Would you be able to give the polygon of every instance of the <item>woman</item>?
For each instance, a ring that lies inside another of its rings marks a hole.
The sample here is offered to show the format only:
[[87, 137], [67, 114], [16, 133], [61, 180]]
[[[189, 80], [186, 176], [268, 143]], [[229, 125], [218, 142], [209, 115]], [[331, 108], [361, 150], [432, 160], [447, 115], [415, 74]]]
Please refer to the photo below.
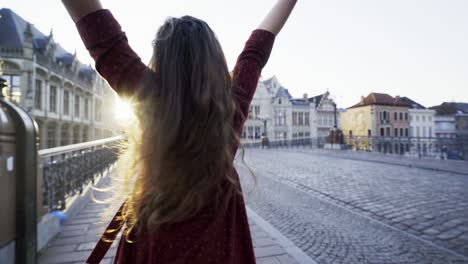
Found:
[[136, 175], [122, 213], [124, 232], [119, 244], [115, 263], [256, 263], [238, 175], [233, 166], [233, 162], [243, 124], [246, 118], [261, 72], [269, 57], [275, 37], [281, 31], [297, 0], [279, 0], [257, 29], [253, 31], [238, 59], [232, 75], [228, 70], [224, 54], [216, 37], [210, 28], [204, 21], [188, 16], [168, 19], [159, 30], [155, 39], [153, 56], [149, 67], [145, 66], [129, 46], [125, 35], [110, 12], [102, 8], [99, 0], [61, 0], [74, 20], [85, 45], [96, 62], [96, 69], [119, 95], [131, 97], [135, 101], [140, 133], [128, 148], [136, 150], [131, 156], [133, 166], [128, 170], [119, 172], [130, 186], [132, 176]]

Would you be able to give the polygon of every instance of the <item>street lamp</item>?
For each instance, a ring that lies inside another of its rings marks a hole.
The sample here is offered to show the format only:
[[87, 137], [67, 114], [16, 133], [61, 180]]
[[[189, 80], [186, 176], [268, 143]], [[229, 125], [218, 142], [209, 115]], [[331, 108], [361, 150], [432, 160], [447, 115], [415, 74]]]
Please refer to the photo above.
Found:
[[3, 61], [1, 57], [0, 58], [0, 98], [3, 97], [4, 97], [3, 90], [3, 89], [8, 87], [8, 84], [6, 80], [1, 77], [3, 75], [2, 64], [3, 66]]
[[257, 119], [262, 120], [264, 125], [264, 131], [262, 141], [262, 149], [265, 146], [269, 147], [269, 140], [267, 136], [267, 120], [268, 120], [271, 118], [267, 115], [261, 115], [257, 116]]

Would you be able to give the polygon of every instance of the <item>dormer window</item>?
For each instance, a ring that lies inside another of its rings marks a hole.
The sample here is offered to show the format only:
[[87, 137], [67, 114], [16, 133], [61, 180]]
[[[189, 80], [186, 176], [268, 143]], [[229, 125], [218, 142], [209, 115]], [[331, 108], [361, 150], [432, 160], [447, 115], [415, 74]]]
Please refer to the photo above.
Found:
[[281, 99], [282, 98], [278, 99], [278, 104], [281, 104]]

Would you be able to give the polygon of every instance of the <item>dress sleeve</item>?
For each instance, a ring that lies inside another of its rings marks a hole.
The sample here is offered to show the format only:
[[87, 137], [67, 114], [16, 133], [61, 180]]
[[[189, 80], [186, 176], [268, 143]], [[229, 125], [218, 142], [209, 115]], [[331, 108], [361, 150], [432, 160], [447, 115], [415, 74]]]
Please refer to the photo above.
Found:
[[269, 58], [275, 38], [274, 34], [265, 30], [256, 30], [253, 31], [237, 61], [233, 73], [233, 96], [238, 106], [238, 109], [234, 117], [234, 128], [240, 135], [244, 121], [248, 115], [249, 107], [258, 84], [262, 69], [266, 64]]
[[135, 90], [139, 85], [143, 72], [148, 69], [142, 62], [139, 56], [130, 47], [126, 36], [121, 27], [109, 10], [102, 9], [87, 15], [79, 20], [76, 24], [77, 28], [82, 39], [91, 56], [95, 61], [96, 69], [103, 78], [105, 78], [112, 88], [120, 95], [124, 95], [131, 96]]

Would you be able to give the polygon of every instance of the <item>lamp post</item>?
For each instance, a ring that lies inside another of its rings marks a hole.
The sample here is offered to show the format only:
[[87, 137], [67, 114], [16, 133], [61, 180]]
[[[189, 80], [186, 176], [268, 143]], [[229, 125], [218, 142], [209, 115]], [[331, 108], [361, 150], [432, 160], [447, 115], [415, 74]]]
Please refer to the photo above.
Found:
[[260, 115], [256, 117], [263, 122], [264, 127], [264, 131], [262, 141], [262, 149], [265, 146], [269, 147], [269, 140], [267, 134], [267, 120], [269, 120], [270, 119], [268, 115]]
[[3, 74], [2, 65], [3, 65], [3, 61], [1, 57], [0, 58], [0, 98], [4, 97], [3, 90], [3, 89], [8, 87], [8, 84], [6, 80], [2, 78]]

